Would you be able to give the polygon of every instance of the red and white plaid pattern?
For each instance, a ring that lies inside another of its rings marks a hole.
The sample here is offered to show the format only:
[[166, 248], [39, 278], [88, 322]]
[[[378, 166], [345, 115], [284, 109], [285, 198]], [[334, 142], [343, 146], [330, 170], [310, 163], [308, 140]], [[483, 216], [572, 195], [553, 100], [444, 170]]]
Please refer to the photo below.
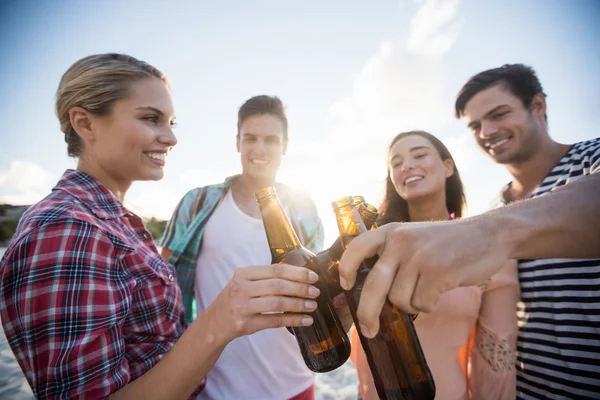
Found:
[[113, 194], [94, 178], [79, 171], [67, 170], [49, 196], [29, 209], [22, 217], [19, 227], [0, 264], [0, 309], [2, 324], [11, 347], [37, 398], [100, 398], [108, 396], [148, 371], [172, 348], [185, 329], [181, 292], [176, 282], [174, 268], [161, 258], [140, 218], [127, 211]]

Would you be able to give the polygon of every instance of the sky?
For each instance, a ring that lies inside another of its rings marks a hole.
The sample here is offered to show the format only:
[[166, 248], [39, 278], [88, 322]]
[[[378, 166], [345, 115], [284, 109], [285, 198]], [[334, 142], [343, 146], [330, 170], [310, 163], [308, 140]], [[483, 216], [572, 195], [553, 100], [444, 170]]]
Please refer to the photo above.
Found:
[[313, 0], [234, 1], [152, 0], [58, 1], [0, 0], [0, 203], [27, 204], [42, 200], [67, 168], [75, 168], [76, 161], [69, 158], [54, 110], [55, 92], [62, 74], [74, 61], [91, 54], [107, 52], [126, 53], [155, 65], [170, 78], [178, 125], [175, 132], [179, 143], [169, 156], [163, 181], [134, 183], [124, 204], [139, 215], [168, 219], [180, 198], [192, 188], [218, 182], [242, 170], [235, 144], [237, 110], [247, 98], [260, 94], [278, 95], [286, 105], [290, 125], [288, 149], [277, 180], [310, 192], [325, 226], [327, 245], [338, 235], [330, 203], [344, 195], [361, 195], [377, 206], [381, 200], [386, 172], [386, 150], [391, 139], [399, 132], [411, 129], [425, 129], [443, 140], [452, 152], [466, 188], [469, 215], [483, 212], [500, 187], [510, 180], [507, 172], [479, 151], [464, 122], [453, 118], [454, 97], [469, 77], [483, 70], [507, 63], [524, 63], [534, 67], [547, 94], [550, 135], [559, 142], [570, 143], [597, 137], [600, 124], [600, 23], [600, 0], [507, 0], [502, 2], [473, 0]]

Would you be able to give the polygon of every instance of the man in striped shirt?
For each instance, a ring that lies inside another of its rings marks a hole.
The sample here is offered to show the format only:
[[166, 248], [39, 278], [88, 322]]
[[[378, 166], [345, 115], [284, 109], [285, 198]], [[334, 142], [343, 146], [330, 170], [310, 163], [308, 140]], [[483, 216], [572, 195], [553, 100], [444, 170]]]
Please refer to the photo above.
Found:
[[[600, 398], [600, 259], [519, 259], [519, 279], [521, 287], [521, 299], [517, 308], [519, 331], [517, 353], [517, 399]], [[520, 63], [484, 71], [472, 77], [459, 92], [455, 105], [456, 117], [465, 119], [478, 144], [495, 162], [505, 165], [513, 180], [503, 188], [494, 206], [498, 207], [526, 199], [538, 197], [600, 171], [600, 137], [570, 145], [557, 143], [549, 136], [546, 109], [546, 96], [533, 69]]]

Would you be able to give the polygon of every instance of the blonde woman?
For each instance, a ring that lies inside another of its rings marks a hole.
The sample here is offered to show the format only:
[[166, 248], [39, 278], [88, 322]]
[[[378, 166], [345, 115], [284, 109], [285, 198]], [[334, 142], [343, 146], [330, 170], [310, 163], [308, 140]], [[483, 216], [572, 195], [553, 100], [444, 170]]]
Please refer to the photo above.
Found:
[[[242, 267], [238, 269], [229, 283], [208, 309], [186, 329], [180, 290], [175, 280], [175, 271], [158, 253], [140, 218], [123, 206], [125, 195], [133, 181], [161, 180], [167, 155], [177, 141], [173, 133], [175, 117], [168, 81], [160, 71], [145, 62], [121, 54], [101, 54], [80, 59], [62, 76], [57, 92], [56, 109], [69, 155], [78, 159], [77, 169], [66, 171], [51, 193], [25, 213], [0, 265], [0, 309], [2, 324], [11, 347], [37, 398], [181, 399], [201, 390], [205, 376], [228, 342], [237, 337], [268, 328], [309, 325], [313, 322], [307, 313], [315, 309], [316, 303], [308, 298], [316, 275], [308, 270], [287, 265]], [[276, 311], [297, 312], [267, 314]]]

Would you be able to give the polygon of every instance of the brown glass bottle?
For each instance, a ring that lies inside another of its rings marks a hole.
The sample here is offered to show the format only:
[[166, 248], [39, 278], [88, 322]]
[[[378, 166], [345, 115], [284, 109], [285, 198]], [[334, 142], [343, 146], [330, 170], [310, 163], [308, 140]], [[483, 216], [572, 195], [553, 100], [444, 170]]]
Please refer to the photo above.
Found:
[[[319, 275], [323, 278], [329, 296], [332, 298], [343, 292], [342, 288], [339, 281], [339, 262], [345, 249], [342, 243], [341, 237], [338, 237], [334, 243], [327, 249], [317, 253], [317, 267]], [[352, 196], [352, 202], [358, 207], [363, 221], [368, 230], [375, 226], [375, 222], [378, 216], [377, 208], [365, 202], [364, 197], [360, 196]]]
[[[356, 282], [353, 288], [346, 292], [346, 298], [362, 345], [372, 374], [378, 395], [383, 400], [422, 400], [435, 399], [435, 384], [423, 353], [410, 315], [401, 311], [387, 300], [379, 317], [380, 327], [379, 333], [373, 338], [369, 339], [362, 335], [356, 314], [365, 278], [378, 258], [374, 257], [363, 262], [357, 272]], [[351, 198], [345, 198], [337, 201], [333, 205], [343, 245], [347, 247], [351, 240], [367, 230], [361, 218], [359, 211], [352, 202]]]
[[[311, 313], [314, 322], [312, 326], [287, 328], [294, 334], [300, 348], [301, 353], [308, 368], [315, 372], [327, 372], [337, 368], [344, 364], [350, 355], [350, 341], [328, 297], [320, 279], [314, 285], [321, 290], [321, 295], [316, 299], [317, 309]], [[307, 249], [302, 246], [278, 198], [275, 189], [271, 187], [256, 193], [272, 257], [272, 263], [284, 263], [315, 270], [315, 255]]]

